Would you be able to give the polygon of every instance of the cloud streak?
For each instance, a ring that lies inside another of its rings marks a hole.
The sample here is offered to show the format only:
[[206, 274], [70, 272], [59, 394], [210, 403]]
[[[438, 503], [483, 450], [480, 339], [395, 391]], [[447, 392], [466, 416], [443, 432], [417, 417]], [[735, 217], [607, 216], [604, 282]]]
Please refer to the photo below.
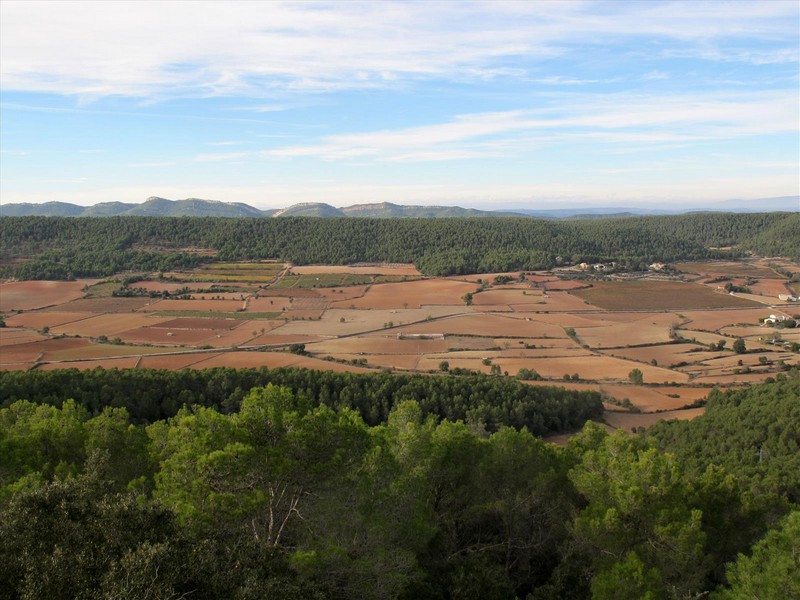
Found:
[[[432, 79], [464, 80], [521, 77], [544, 59], [565, 55], [587, 44], [607, 44], [616, 40], [653, 39], [663, 41], [664, 53], [690, 54], [709, 60], [727, 60], [760, 63], [798, 61], [795, 41], [798, 6], [792, 2], [730, 2], [723, 8], [712, 2], [535, 2], [434, 2], [262, 2], [25, 2], [6, 0], [0, 5], [0, 82], [5, 90], [67, 94], [89, 99], [107, 96], [131, 96], [158, 99], [190, 95], [266, 97], [293, 92], [321, 92], [401, 86], [413, 81]], [[756, 52], [741, 49], [741, 40], [760, 40], [773, 46]], [[551, 83], [579, 83], [580, 78], [554, 75]], [[262, 104], [269, 110], [282, 105]]]
[[287, 146], [263, 152], [262, 156], [273, 158], [313, 157], [331, 161], [363, 159], [392, 162], [427, 162], [510, 155], [539, 146], [590, 140], [594, 144], [617, 144], [628, 145], [684, 143], [796, 132], [798, 128], [796, 94], [789, 92], [767, 92], [755, 94], [727, 95], [676, 95], [659, 97], [625, 94], [572, 98], [566, 96], [552, 108], [461, 115], [445, 123], [401, 129], [329, 136], [314, 144]]

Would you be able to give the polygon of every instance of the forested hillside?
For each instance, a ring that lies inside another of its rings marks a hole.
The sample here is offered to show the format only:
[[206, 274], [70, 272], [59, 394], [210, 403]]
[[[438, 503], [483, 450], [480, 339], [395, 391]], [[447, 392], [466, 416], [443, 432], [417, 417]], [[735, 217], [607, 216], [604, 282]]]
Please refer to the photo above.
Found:
[[599, 392], [568, 390], [564, 388], [526, 385], [514, 378], [482, 376], [440, 376], [343, 373], [290, 368], [233, 369], [222, 368], [174, 371], [145, 369], [80, 371], [72, 370], [0, 372], [0, 407], [5, 407], [20, 399], [60, 406], [65, 398], [73, 399], [94, 415], [105, 407], [125, 408], [133, 423], [145, 424], [172, 417], [182, 405], [214, 407], [226, 413], [238, 411], [241, 399], [250, 388], [271, 384], [283, 386], [317, 404], [356, 410], [369, 426], [384, 423], [395, 404], [407, 399], [418, 402], [423, 415], [464, 421], [493, 433], [503, 426], [525, 427], [537, 435], [577, 429], [588, 419], [599, 418], [604, 410]]
[[[357, 262], [413, 262], [424, 274], [439, 275], [545, 268], [566, 262], [613, 260], [635, 268], [653, 262], [732, 256], [746, 249], [761, 254], [800, 257], [800, 213], [731, 214], [707, 213], [701, 214], [555, 222], [537, 219], [332, 219], [306, 218], [264, 219], [112, 217], [108, 218], [0, 217], [0, 260], [4, 264], [0, 276], [34, 279], [104, 276], [123, 270], [166, 270], [194, 265], [203, 259], [181, 249], [198, 248], [215, 250], [222, 260], [282, 259], [298, 264], [343, 264]], [[738, 245], [733, 252], [719, 252], [711, 247]]]
[[[121, 391], [120, 373], [99, 371], [83, 376], [74, 371], [31, 381], [44, 390], [36, 402], [19, 399], [0, 408], [0, 590], [10, 598], [306, 598], [497, 599], [741, 598], [788, 599], [800, 595], [800, 513], [789, 484], [800, 480], [796, 462], [784, 460], [797, 449], [799, 378], [714, 396], [708, 415], [680, 425], [664, 425], [652, 434], [609, 433], [591, 422], [564, 448], [548, 445], [524, 428], [497, 426], [491, 433], [474, 421], [447, 420], [447, 408], [398, 397], [385, 420], [372, 426], [363, 420], [359, 401], [329, 405], [319, 397], [272, 385], [236, 390], [218, 407], [186, 406], [175, 396], [173, 417], [144, 424], [119, 405], [155, 386]], [[706, 447], [693, 445], [721, 423], [732, 447], [766, 447], [780, 464], [774, 477], [768, 461], [743, 451], [730, 461], [713, 437]], [[20, 380], [4, 379], [0, 389], [24, 390]], [[66, 400], [72, 394], [96, 397], [94, 402]], [[233, 386], [253, 382], [227, 372]]]

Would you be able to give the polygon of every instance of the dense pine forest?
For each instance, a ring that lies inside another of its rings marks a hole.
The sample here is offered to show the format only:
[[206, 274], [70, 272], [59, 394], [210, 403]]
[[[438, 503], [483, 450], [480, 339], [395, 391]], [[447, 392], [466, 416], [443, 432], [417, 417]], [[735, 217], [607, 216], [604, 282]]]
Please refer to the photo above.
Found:
[[[712, 394], [706, 414], [690, 422], [664, 423], [644, 433], [611, 433], [591, 422], [563, 448], [547, 444], [514, 419], [511, 403], [490, 422], [482, 399], [472, 402], [478, 414], [451, 413], [454, 405], [433, 396], [456, 393], [457, 381], [468, 382], [478, 398], [500, 397], [512, 390], [474, 379], [443, 376], [422, 378], [435, 383], [386, 379], [334, 381], [337, 375], [224, 370], [202, 373], [124, 373], [112, 371], [3, 374], [0, 419], [0, 591], [9, 598], [515, 598], [765, 598], [800, 598], [800, 464], [800, 378], [790, 376], [745, 390]], [[393, 399], [375, 415], [365, 412], [358, 393]]]
[[[94, 218], [0, 217], [0, 276], [24, 279], [63, 279], [75, 277], [106, 276], [125, 270], [165, 271], [197, 265], [204, 258], [182, 250], [193, 248], [213, 249], [222, 260], [282, 259], [297, 264], [344, 264], [358, 262], [412, 262], [426, 275], [443, 275], [548, 268], [560, 264], [611, 259], [633, 269], [653, 262], [736, 256], [747, 250], [761, 255], [800, 258], [800, 213], [735, 214], [731, 213], [703, 213], [685, 215], [563, 221], [518, 218], [488, 219], [330, 219], [294, 217], [285, 219], [122, 217]], [[723, 252], [712, 248], [737, 247]]]
[[124, 408], [134, 424], [147, 424], [174, 416], [183, 405], [212, 407], [224, 413], [237, 412], [247, 389], [272, 384], [284, 387], [318, 405], [323, 404], [335, 409], [349, 408], [356, 411], [366, 424], [374, 426], [385, 422], [396, 404], [405, 400], [417, 401], [424, 417], [430, 415], [451, 420], [461, 420], [492, 433], [503, 426], [525, 427], [538, 436], [577, 429], [587, 420], [601, 417], [603, 408], [599, 392], [568, 390], [562, 387], [530, 386], [510, 377], [398, 375], [383, 373], [358, 374], [290, 368], [237, 369], [221, 367], [212, 369], [175, 371], [146, 369], [79, 371], [75, 369], [47, 371], [16, 371], [0, 372], [0, 407], [6, 407], [18, 400], [28, 400], [41, 404], [60, 406], [65, 398], [73, 399], [95, 416], [105, 407]]

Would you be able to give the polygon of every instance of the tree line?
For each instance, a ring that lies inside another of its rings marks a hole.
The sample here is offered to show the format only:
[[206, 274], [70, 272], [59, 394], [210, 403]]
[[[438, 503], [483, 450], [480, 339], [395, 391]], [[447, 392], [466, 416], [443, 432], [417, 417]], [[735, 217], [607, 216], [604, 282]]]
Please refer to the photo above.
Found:
[[424, 416], [432, 415], [440, 419], [462, 420], [477, 428], [493, 432], [504, 426], [525, 427], [537, 436], [579, 429], [585, 421], [602, 416], [602, 398], [598, 392], [569, 390], [559, 387], [526, 385], [514, 378], [481, 375], [435, 376], [380, 373], [345, 373], [294, 368], [260, 368], [240, 369], [219, 367], [205, 370], [110, 369], [0, 372], [0, 408], [19, 400], [58, 406], [66, 399], [72, 399], [94, 415], [106, 407], [124, 408], [133, 423], [145, 424], [173, 417], [182, 406], [213, 407], [226, 414], [238, 411], [241, 400], [251, 388], [272, 384], [284, 387], [312, 401], [337, 409], [347, 408], [355, 410], [368, 425], [375, 426], [385, 422], [396, 404], [407, 399], [417, 402]]
[[[282, 259], [297, 264], [345, 264], [357, 262], [413, 262], [424, 274], [437, 275], [539, 269], [580, 262], [615, 261], [628, 268], [641, 268], [652, 262], [730, 257], [748, 249], [763, 255], [800, 256], [796, 241], [800, 235], [800, 213], [731, 214], [727, 213], [702, 213], [686, 215], [556, 221], [518, 218], [380, 219], [325, 219], [309, 217], [270, 219], [130, 217], [85, 218], [33, 217], [0, 217], [0, 276], [33, 279], [108, 276], [116, 272], [133, 270], [160, 271], [190, 267], [208, 259], [183, 250], [189, 248], [210, 249], [222, 260]], [[735, 252], [711, 249], [737, 245]]]
[[[125, 408], [104, 407], [96, 414], [64, 394], [59, 404], [16, 400], [0, 410], [0, 588], [11, 598], [240, 598], [556, 599], [794, 598], [800, 591], [800, 510], [781, 478], [761, 477], [758, 494], [753, 493], [754, 474], [747, 468], [768, 468], [748, 451], [724, 466], [716, 449], [697, 447], [697, 465], [683, 460], [690, 450], [676, 437], [674, 454], [662, 426], [652, 434], [612, 433], [591, 422], [563, 448], [544, 443], [526, 428], [498, 427], [494, 432], [424, 412], [418, 400], [396, 401], [384, 422], [371, 426], [351, 407], [333, 407], [280, 385], [251, 388], [230, 412], [197, 405], [185, 406], [166, 419], [138, 425]], [[762, 444], [787, 436], [767, 423], [766, 414], [779, 415], [800, 396], [800, 382], [797, 378], [714, 396], [707, 415], [680, 425], [686, 439], [700, 438], [721, 418], [734, 445], [752, 428], [767, 435]], [[797, 434], [796, 413], [791, 413], [788, 439], [769, 447], [776, 453]]]

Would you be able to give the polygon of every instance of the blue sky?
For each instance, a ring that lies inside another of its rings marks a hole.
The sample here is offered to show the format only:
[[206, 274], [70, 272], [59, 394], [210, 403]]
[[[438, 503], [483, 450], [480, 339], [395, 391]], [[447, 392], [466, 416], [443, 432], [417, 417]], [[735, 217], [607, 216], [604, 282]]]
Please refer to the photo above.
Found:
[[593, 206], [692, 207], [728, 199], [797, 195], [800, 189], [799, 5], [796, 1], [672, 2], [503, 2], [18, 2], [0, 2], [0, 199], [2, 203], [64, 201], [85, 205], [106, 201], [140, 202], [152, 195], [173, 198], [195, 197], [244, 202], [263, 208], [318, 201], [339, 206], [367, 202], [518, 208]]

